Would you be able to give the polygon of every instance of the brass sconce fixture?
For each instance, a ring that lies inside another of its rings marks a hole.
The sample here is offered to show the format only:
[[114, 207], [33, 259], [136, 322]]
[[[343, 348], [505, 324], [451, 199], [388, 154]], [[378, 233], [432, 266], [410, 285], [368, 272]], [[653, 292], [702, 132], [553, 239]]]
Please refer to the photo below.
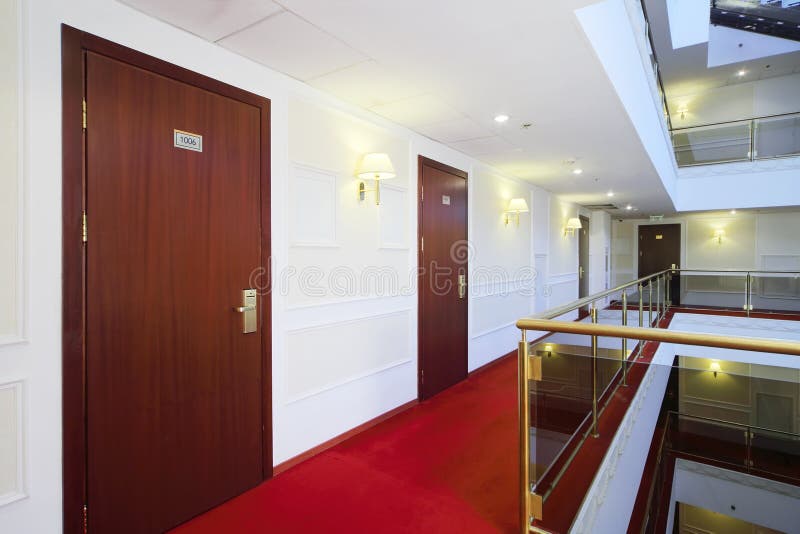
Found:
[[713, 373], [714, 378], [717, 378], [717, 374], [721, 371], [721, 366], [719, 362], [715, 360], [713, 361], [712, 361], [709, 368]]
[[[367, 192], [375, 191], [375, 201], [376, 205], [380, 205], [380, 181], [386, 179], [394, 178], [396, 174], [388, 154], [382, 153], [370, 153], [363, 156], [362, 160], [356, 172], [356, 176], [362, 180], [359, 184], [358, 193], [360, 201], [365, 201]], [[372, 179], [376, 182], [374, 188], [370, 189], [366, 188], [365, 180]]]
[[529, 208], [524, 198], [514, 198], [510, 200], [505, 212], [505, 225], [508, 225], [512, 216], [516, 216], [516, 225], [519, 226], [520, 220], [519, 214], [529, 212]]
[[725, 235], [725, 231], [722, 229], [716, 229], [714, 232], [713, 236], [717, 241], [718, 245], [721, 245], [723, 238]]
[[582, 228], [582, 225], [579, 218], [575, 217], [569, 219], [564, 229], [564, 236], [574, 236], [577, 231]]

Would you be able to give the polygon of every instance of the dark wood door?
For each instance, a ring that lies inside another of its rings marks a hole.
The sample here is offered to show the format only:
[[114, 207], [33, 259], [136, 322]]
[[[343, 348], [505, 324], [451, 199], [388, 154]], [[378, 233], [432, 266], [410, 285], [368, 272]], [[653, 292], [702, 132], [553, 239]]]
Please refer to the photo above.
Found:
[[[670, 268], [673, 264], [679, 267], [681, 248], [681, 229], [680, 224], [661, 224], [657, 225], [639, 225], [638, 266], [638, 276], [643, 277]], [[680, 301], [680, 276], [672, 277], [670, 295], [673, 305], [678, 305]]]
[[590, 222], [587, 217], [581, 216], [579, 217], [582, 227], [578, 232], [579, 238], [579, 242], [578, 246], [579, 250], [579, 299], [589, 295], [589, 262], [590, 254], [589, 243], [590, 227], [589, 229]]
[[[87, 478], [88, 522], [91, 533], [162, 532], [258, 484], [263, 477], [262, 396], [262, 344], [264, 307], [260, 306], [257, 332], [242, 333], [243, 316], [232, 308], [242, 304], [242, 291], [250, 286], [251, 274], [261, 265], [260, 116], [258, 108], [89, 51], [86, 60], [86, 100], [89, 108], [86, 138], [87, 282], [86, 354], [87, 362]], [[202, 141], [179, 148], [174, 129], [202, 136]]]
[[467, 377], [467, 288], [459, 283], [460, 276], [466, 282], [471, 251], [467, 238], [467, 174], [425, 158], [419, 157], [419, 183], [420, 191], [419, 228], [420, 242], [419, 259], [420, 267], [419, 290], [419, 395], [421, 399], [428, 398]]

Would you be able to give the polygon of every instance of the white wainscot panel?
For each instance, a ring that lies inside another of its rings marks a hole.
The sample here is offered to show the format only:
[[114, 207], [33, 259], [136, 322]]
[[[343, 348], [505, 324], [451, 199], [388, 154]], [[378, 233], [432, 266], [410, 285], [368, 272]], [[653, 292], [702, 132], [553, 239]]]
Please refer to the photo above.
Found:
[[290, 331], [287, 340], [287, 402], [293, 402], [410, 361], [410, 309], [359, 319], [338, 322]]
[[0, 506], [10, 503], [25, 497], [24, 484], [24, 448], [22, 421], [23, 385], [21, 381], [0, 384]]
[[516, 288], [512, 287], [505, 291], [496, 293], [474, 296], [471, 309], [472, 319], [471, 338], [476, 338], [515, 324], [518, 319], [530, 315], [531, 301], [533, 297], [530, 294], [531, 290], [526, 288]]
[[381, 203], [379, 209], [379, 229], [380, 240], [379, 247], [383, 249], [408, 249], [407, 230], [407, 214], [408, 210], [407, 199], [407, 191], [403, 188], [391, 185], [381, 184]]
[[329, 247], [338, 246], [336, 238], [337, 215], [336, 211], [337, 199], [337, 182], [335, 173], [296, 163], [292, 165], [291, 180], [290, 222], [289, 229], [291, 246], [312, 246]]
[[549, 277], [547, 286], [545, 290], [548, 301], [548, 308], [555, 308], [566, 304], [578, 299], [578, 272], [573, 273], [567, 273], [551, 276]]

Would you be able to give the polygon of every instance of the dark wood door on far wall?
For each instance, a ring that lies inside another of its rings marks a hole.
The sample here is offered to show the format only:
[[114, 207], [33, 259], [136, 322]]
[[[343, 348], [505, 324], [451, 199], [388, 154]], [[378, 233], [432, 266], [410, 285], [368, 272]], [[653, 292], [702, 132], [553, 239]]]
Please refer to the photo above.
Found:
[[[640, 225], [638, 235], [638, 276], [642, 277], [668, 269], [673, 265], [680, 266], [681, 243], [681, 224], [659, 224], [657, 225]], [[670, 299], [674, 305], [680, 305], [680, 276], [673, 276], [671, 283]]]
[[263, 292], [256, 292], [252, 333], [244, 333], [243, 295], [264, 263], [262, 233], [262, 113], [259, 107], [88, 50], [85, 55], [85, 97], [87, 105], [85, 202], [88, 226], [86, 249], [86, 495], [90, 533], [162, 532], [241, 493], [263, 480], [269, 435], [263, 424], [265, 372], [262, 356], [266, 308]]
[[467, 239], [467, 173], [420, 156], [419, 161], [419, 178], [420, 198], [419, 221], [420, 248], [419, 253], [419, 398], [426, 399], [467, 377], [467, 295], [466, 280], [471, 249]]

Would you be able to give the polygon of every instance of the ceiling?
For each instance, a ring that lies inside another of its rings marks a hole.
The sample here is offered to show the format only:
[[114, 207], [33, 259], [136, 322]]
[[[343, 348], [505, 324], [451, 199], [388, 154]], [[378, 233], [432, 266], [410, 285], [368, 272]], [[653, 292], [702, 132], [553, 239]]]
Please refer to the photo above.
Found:
[[[645, 0], [646, 7], [665, 93], [668, 99], [705, 91], [716, 88], [763, 79], [800, 73], [800, 51], [708, 68], [708, 42], [673, 50], [671, 41], [667, 11], [667, 0]], [[742, 69], [748, 73], [743, 77], [736, 74]], [[740, 30], [745, 36], [749, 33]]]
[[[611, 211], [616, 216], [670, 213], [673, 207], [614, 89], [576, 19], [574, 11], [597, 0], [466, 2], [462, 0], [336, 0], [121, 0], [128, 5], [416, 131], [493, 166], [507, 174], [530, 181], [570, 200], [585, 205], [612, 202], [622, 207], [630, 202], [637, 211]], [[511, 116], [505, 124], [497, 124], [492, 118], [501, 113]], [[575, 167], [584, 170], [580, 175], [572, 174]]]

